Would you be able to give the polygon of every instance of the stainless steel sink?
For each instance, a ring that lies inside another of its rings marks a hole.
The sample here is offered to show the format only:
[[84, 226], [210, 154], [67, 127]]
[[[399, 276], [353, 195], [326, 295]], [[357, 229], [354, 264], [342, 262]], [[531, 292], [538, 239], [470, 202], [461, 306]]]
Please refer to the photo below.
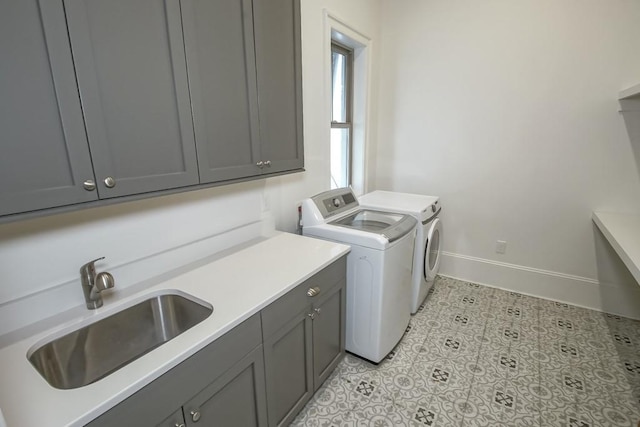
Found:
[[30, 362], [51, 386], [60, 389], [71, 389], [90, 384], [106, 376], [140, 357], [206, 319], [212, 313], [213, 309], [176, 294], [164, 294], [150, 298], [96, 322], [83, 327], [40, 346], [28, 356]]

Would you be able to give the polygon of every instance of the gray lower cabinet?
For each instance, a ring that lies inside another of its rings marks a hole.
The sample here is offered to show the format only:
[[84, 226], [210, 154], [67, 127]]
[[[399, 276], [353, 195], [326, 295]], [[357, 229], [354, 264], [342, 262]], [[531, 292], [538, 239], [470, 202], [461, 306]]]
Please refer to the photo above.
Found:
[[215, 381], [183, 406], [184, 416], [186, 420], [186, 425], [225, 426], [250, 427], [267, 426], [267, 420], [263, 358], [262, 346], [260, 346], [235, 365], [220, 378]]
[[83, 182], [94, 178], [84, 127], [83, 118], [78, 96], [66, 27], [64, 9], [61, 2], [49, 0], [9, 0], [0, 2], [0, 139], [0, 216], [4, 215], [96, 200], [96, 192], [83, 189]]
[[[123, 426], [152, 427], [159, 426], [174, 427], [185, 422], [187, 426], [199, 421], [199, 425], [210, 426], [215, 425], [266, 426], [266, 412], [264, 374], [262, 354], [260, 316], [256, 314], [154, 381], [150, 384], [88, 424], [92, 427]], [[230, 414], [229, 409], [237, 408], [236, 399], [240, 397], [243, 408], [239, 414]], [[215, 424], [213, 420], [225, 420], [233, 422]]]
[[121, 426], [158, 427], [205, 426], [272, 427], [288, 425], [335, 368], [344, 354], [346, 291], [346, 257], [342, 257], [218, 339], [87, 425], [91, 427]]
[[181, 408], [175, 412], [170, 416], [157, 425], [157, 427], [186, 427], [182, 408]]
[[315, 275], [263, 310], [262, 314], [269, 423], [271, 427], [288, 425], [335, 368], [344, 355], [346, 292], [346, 259], [342, 258]]
[[319, 388], [333, 371], [344, 355], [345, 343], [345, 331], [344, 327], [346, 316], [346, 280], [342, 279], [340, 283], [328, 291], [321, 300], [313, 305], [314, 310], [318, 309], [314, 318], [312, 335], [313, 347], [313, 373], [314, 393]]
[[310, 308], [305, 308], [273, 335], [264, 343], [267, 389], [267, 396], [270, 427], [288, 425], [311, 397], [314, 391], [313, 382], [312, 351], [312, 321], [309, 316]]
[[176, 0], [64, 0], [67, 22], [94, 170], [101, 199], [198, 184], [198, 171], [190, 105], [182, 29], [180, 3]]

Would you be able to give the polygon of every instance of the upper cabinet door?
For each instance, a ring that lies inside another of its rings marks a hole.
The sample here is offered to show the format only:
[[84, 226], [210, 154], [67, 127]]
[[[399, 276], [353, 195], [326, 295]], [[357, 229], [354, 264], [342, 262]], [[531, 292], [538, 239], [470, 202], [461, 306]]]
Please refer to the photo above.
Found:
[[252, 5], [250, 0], [181, 0], [188, 74], [194, 121], [200, 178], [201, 183], [240, 178], [260, 174], [261, 170], [256, 164], [260, 157], [258, 125]]
[[270, 166], [262, 170], [266, 173], [298, 169], [303, 168], [302, 96], [301, 75], [300, 0], [254, 0], [254, 11], [256, 56], [258, 83], [258, 95], [262, 160], [270, 162]]
[[[89, 142], [100, 198], [106, 198], [198, 184], [198, 173], [188, 87], [179, 0], [65, 0], [65, 8]], [[112, 187], [104, 181], [113, 178]]]
[[94, 179], [78, 96], [62, 4], [48, 0], [4, 0], [0, 4], [0, 103], [0, 215], [5, 215], [88, 201], [97, 199], [97, 192], [83, 189], [83, 181]]

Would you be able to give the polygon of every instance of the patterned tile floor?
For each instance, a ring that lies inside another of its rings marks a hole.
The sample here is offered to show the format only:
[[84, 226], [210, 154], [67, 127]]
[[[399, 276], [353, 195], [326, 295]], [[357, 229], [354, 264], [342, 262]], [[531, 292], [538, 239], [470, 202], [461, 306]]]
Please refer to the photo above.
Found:
[[640, 321], [442, 277], [438, 278], [424, 305], [412, 319], [403, 339], [390, 355], [377, 366], [348, 354], [295, 420], [294, 426], [557, 426], [565, 427], [636, 426], [640, 418]]

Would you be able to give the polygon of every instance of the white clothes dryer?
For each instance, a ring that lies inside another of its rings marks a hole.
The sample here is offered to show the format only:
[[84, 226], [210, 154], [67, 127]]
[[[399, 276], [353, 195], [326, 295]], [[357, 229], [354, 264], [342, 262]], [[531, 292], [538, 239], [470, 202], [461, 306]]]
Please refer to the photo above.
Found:
[[417, 221], [410, 215], [378, 211], [360, 208], [357, 199], [350, 188], [341, 188], [321, 193], [302, 202], [303, 235], [330, 240], [351, 245], [351, 250], [347, 257], [346, 350], [378, 364], [392, 350], [402, 337], [410, 320], [411, 298], [411, 268]]
[[438, 197], [386, 191], [373, 191], [358, 198], [361, 206], [376, 209], [382, 209], [411, 215], [419, 221], [415, 243], [413, 261], [412, 284], [411, 313], [415, 314], [425, 299], [428, 292], [439, 269], [441, 254], [441, 244], [443, 233], [443, 227], [442, 222], [438, 217], [442, 209]]

